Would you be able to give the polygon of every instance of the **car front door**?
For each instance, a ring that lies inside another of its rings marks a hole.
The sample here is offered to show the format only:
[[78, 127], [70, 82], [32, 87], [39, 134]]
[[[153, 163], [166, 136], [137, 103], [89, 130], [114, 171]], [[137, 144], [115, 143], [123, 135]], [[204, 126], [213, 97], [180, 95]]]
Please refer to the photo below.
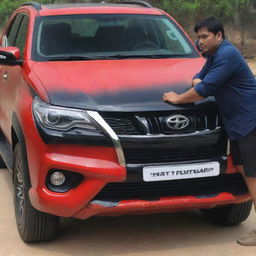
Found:
[[[14, 110], [15, 98], [15, 93], [17, 92], [17, 88], [21, 83], [23, 79], [23, 71], [22, 66], [18, 65], [12, 66], [8, 66], [2, 65], [0, 69], [1, 74], [0, 95], [0, 123], [2, 131], [10, 142], [11, 136], [11, 129], [12, 115]], [[23, 59], [27, 32], [29, 19], [27, 15], [22, 13], [18, 13], [15, 17], [11, 23], [10, 27], [7, 30], [5, 44], [7, 44], [3, 46], [14, 46], [19, 48], [21, 57], [21, 61]]]

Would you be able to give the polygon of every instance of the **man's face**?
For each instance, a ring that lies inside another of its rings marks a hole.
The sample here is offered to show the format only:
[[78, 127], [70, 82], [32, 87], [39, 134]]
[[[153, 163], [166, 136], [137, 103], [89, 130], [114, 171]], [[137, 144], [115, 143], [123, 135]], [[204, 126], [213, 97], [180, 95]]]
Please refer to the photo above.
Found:
[[222, 40], [222, 33], [220, 32], [219, 31], [216, 35], [208, 30], [207, 28], [203, 27], [197, 31], [198, 42], [199, 46], [203, 53], [213, 54], [217, 49]]

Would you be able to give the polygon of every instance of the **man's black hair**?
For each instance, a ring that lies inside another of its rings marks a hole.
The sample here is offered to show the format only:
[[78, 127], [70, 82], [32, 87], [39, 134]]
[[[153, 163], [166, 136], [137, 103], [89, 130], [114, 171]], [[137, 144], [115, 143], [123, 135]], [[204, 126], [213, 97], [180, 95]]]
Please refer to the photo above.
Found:
[[203, 19], [196, 24], [194, 28], [195, 32], [197, 33], [199, 29], [203, 28], [204, 27], [208, 29], [208, 30], [216, 35], [219, 31], [223, 33], [222, 34], [223, 39], [225, 39], [224, 28], [222, 23], [214, 17], [208, 17], [204, 19]]

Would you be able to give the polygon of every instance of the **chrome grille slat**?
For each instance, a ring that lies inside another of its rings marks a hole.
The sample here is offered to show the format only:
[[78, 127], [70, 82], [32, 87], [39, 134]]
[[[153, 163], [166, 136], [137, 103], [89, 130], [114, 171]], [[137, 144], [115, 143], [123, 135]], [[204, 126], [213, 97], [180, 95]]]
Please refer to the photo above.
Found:
[[118, 135], [130, 135], [163, 134], [174, 134], [189, 133], [206, 130], [214, 130], [220, 127], [220, 120], [217, 113], [209, 113], [206, 115], [201, 114], [203, 113], [198, 113], [186, 115], [191, 119], [191, 124], [189, 128], [183, 130], [177, 131], [169, 129], [169, 131], [164, 127], [162, 119], [169, 116], [174, 113], [170, 113], [163, 115], [164, 114], [146, 115], [148, 114], [143, 115], [139, 115], [138, 113], [127, 116], [122, 116], [122, 113], [116, 114], [116, 113], [111, 116], [104, 116], [104, 112], [103, 117], [105, 120], [115, 132]]

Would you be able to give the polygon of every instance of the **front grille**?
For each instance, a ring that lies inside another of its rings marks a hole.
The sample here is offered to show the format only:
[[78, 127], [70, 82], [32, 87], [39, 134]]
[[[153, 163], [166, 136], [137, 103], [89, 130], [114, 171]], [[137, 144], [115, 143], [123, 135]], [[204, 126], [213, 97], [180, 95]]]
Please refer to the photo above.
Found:
[[[158, 134], [164, 134], [168, 135], [173, 134], [178, 134], [191, 133], [197, 131], [207, 130], [212, 130], [220, 126], [220, 120], [218, 115], [215, 110], [211, 110], [206, 113], [201, 111], [193, 112], [190, 111], [186, 112], [171, 112], [141, 113], [126, 114], [122, 113], [101, 113], [101, 114], [105, 120], [115, 132], [118, 135], [135, 135]], [[176, 114], [181, 114], [185, 116], [189, 119], [190, 124], [186, 128], [179, 130], [174, 130], [167, 126], [166, 122], [169, 117]]]
[[[131, 164], [162, 163], [209, 159], [221, 156], [226, 154], [226, 136], [221, 132], [215, 133], [211, 135], [200, 135], [200, 131], [211, 131], [221, 126], [220, 120], [216, 109], [211, 109], [208, 111], [196, 110], [192, 110], [176, 112], [172, 111], [166, 112], [136, 113], [101, 113], [102, 116], [120, 138], [126, 161], [126, 163]], [[167, 126], [166, 122], [171, 115], [185, 115], [190, 121], [190, 125], [184, 129], [175, 131]], [[185, 137], [174, 136], [189, 133], [194, 133], [194, 135]], [[199, 130], [199, 134], [194, 132]], [[137, 135], [145, 135], [140, 137]], [[154, 135], [162, 135], [158, 137]]]
[[143, 133], [136, 124], [133, 120], [132, 118], [125, 118], [117, 117], [113, 118], [109, 117], [111, 118], [106, 118], [107, 123], [109, 124], [111, 128], [116, 132], [114, 133], [121, 135], [121, 134], [132, 135], [138, 135]]
[[191, 179], [170, 181], [148, 182], [134, 182], [114, 183], [110, 183], [106, 185], [103, 189], [93, 200], [117, 201], [124, 200], [133, 199], [152, 200], [156, 200], [162, 197], [179, 196], [186, 196], [188, 195], [201, 197], [206, 196], [213, 196], [218, 194], [222, 192], [227, 192], [236, 195], [240, 195], [248, 193], [246, 185], [241, 174], [237, 173], [235, 174], [223, 174], [216, 177], [202, 178]]
[[149, 163], [171, 162], [175, 162], [195, 160], [209, 159], [213, 157], [222, 156], [220, 155], [225, 155], [225, 151], [226, 147], [218, 144], [219, 145], [207, 146], [196, 147], [190, 148], [150, 148], [124, 148], [124, 151], [126, 162], [130, 164]]

